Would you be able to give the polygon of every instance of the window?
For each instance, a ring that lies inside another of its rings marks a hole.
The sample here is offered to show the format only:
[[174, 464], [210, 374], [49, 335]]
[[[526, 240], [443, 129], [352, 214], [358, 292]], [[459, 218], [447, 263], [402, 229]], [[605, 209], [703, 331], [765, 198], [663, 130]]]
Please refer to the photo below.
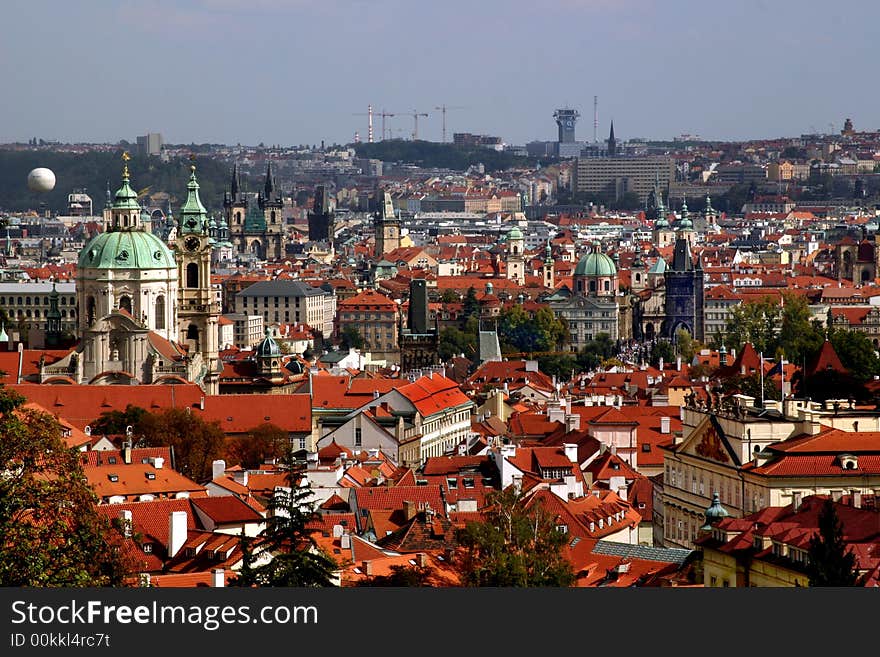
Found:
[[165, 298], [163, 295], [159, 295], [156, 299], [155, 304], [155, 325], [156, 329], [165, 329], [166, 325], [165, 320]]
[[556, 525], [555, 528], [556, 531], [563, 534], [566, 534], [568, 530], [567, 525], [562, 524], [560, 525]]
[[718, 585], [716, 576], [711, 576], [710, 579], [710, 586], [713, 587], [717, 587]]
[[646, 453], [651, 452], [651, 445], [648, 443], [643, 443], [641, 449], [641, 451]]
[[144, 553], [147, 554], [151, 554], [153, 551], [153, 547], [152, 543], [144, 543], [142, 547]]
[[362, 428], [355, 428], [354, 443], [355, 447], [362, 447]]

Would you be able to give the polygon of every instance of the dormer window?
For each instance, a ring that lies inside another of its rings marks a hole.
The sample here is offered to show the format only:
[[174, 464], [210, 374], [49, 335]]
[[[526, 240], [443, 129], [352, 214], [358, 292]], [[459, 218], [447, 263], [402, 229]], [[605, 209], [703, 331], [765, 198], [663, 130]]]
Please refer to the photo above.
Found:
[[146, 478], [149, 480], [155, 480], [156, 476], [157, 475], [153, 472], [146, 472]]
[[842, 454], [838, 456], [838, 460], [842, 469], [847, 470], [854, 470], [858, 469], [858, 457], [854, 455], [850, 454]]
[[118, 482], [118, 475], [116, 474], [108, 474], [108, 477], [109, 481], [114, 482]]

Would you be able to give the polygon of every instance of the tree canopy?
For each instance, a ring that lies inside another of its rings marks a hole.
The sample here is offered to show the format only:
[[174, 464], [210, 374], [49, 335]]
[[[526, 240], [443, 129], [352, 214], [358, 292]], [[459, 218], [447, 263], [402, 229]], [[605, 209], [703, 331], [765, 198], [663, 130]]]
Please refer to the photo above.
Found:
[[245, 556], [242, 571], [234, 584], [241, 586], [293, 587], [324, 587], [334, 585], [334, 573], [338, 566], [333, 558], [321, 550], [312, 535], [317, 530], [309, 525], [317, 516], [312, 499], [313, 495], [308, 479], [304, 475], [304, 467], [296, 461], [292, 448], [287, 450], [282, 460], [287, 485], [276, 489], [268, 504], [269, 512], [265, 529], [256, 540], [242, 537], [242, 548]]
[[808, 564], [809, 586], [814, 587], [848, 587], [855, 586], [858, 576], [856, 558], [852, 550], [847, 547], [843, 537], [843, 527], [837, 514], [835, 503], [829, 498], [824, 501], [818, 517], [818, 530], [810, 540], [808, 552]]
[[0, 587], [55, 587], [118, 586], [134, 567], [125, 556], [120, 536], [107, 517], [97, 510], [97, 497], [85, 478], [80, 453], [67, 447], [62, 438], [61, 427], [52, 415], [23, 407], [24, 399], [0, 385], [0, 460], [7, 475], [0, 477]]
[[174, 466], [177, 471], [198, 482], [209, 480], [212, 475], [212, 462], [224, 456], [225, 435], [217, 421], [208, 422], [198, 415], [181, 408], [169, 408], [156, 413], [147, 413], [133, 429], [137, 442], [137, 446], [153, 447], [158, 446], [170, 446], [174, 457]]
[[246, 468], [256, 468], [270, 459], [277, 459], [283, 456], [291, 443], [287, 431], [270, 422], [265, 422], [253, 428], [245, 436], [237, 436], [229, 441], [226, 448], [226, 459], [229, 465], [239, 464]]
[[467, 586], [540, 587], [554, 587], [569, 586], [576, 580], [571, 565], [562, 553], [568, 536], [556, 529], [552, 516], [538, 503], [530, 505], [520, 492], [511, 486], [503, 490], [491, 493], [487, 499], [491, 506], [484, 523], [469, 522], [459, 535], [460, 543], [465, 549], [458, 566], [463, 583]]

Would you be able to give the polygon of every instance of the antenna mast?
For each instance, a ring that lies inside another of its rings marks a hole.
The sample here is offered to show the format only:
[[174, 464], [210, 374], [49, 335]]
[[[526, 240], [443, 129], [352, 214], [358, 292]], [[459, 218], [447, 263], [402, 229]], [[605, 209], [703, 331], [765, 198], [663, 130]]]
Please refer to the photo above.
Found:
[[593, 142], [598, 144], [598, 125], [599, 121], [598, 116], [598, 96], [594, 94], [594, 135]]

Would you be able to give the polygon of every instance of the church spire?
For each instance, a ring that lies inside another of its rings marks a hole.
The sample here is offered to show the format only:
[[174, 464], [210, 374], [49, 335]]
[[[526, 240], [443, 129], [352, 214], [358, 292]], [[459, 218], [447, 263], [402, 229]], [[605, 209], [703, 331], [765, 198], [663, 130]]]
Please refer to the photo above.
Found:
[[272, 200], [275, 194], [277, 187], [275, 179], [272, 170], [272, 165], [271, 160], [268, 160], [266, 176], [264, 187], [264, 193], [266, 201]]
[[610, 133], [608, 141], [608, 156], [613, 157], [616, 155], [616, 141], [614, 133], [614, 128], [613, 121], [612, 119], [610, 126]]
[[194, 161], [191, 167], [191, 175], [187, 186], [188, 192], [187, 198], [181, 210], [181, 232], [188, 233], [202, 233], [206, 225], [206, 216], [207, 212], [199, 197], [199, 185], [196, 178], [195, 171], [196, 169]]
[[231, 196], [233, 201], [237, 200], [239, 196], [241, 190], [240, 171], [238, 165], [238, 163], [234, 163], [233, 168], [231, 180]]

